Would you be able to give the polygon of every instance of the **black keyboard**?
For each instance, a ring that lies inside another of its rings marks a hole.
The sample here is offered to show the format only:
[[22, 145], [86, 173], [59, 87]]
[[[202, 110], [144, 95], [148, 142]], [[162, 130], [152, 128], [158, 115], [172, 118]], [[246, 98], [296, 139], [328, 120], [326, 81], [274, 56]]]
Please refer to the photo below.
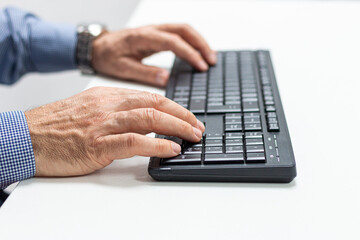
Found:
[[295, 178], [296, 174], [295, 160], [282, 106], [269, 53], [268, 51], [226, 51], [218, 53], [218, 62], [206, 72], [199, 72], [182, 60], [176, 57], [167, 88], [166, 96], [194, 113], [198, 119], [204, 123], [206, 127], [202, 140], [198, 143], [191, 143], [176, 137], [157, 135], [158, 138], [164, 138], [179, 143], [182, 147], [182, 153], [176, 157], [164, 159], [152, 157], [149, 164], [149, 173], [155, 180], [180, 181], [223, 181], [246, 182], [290, 182]]

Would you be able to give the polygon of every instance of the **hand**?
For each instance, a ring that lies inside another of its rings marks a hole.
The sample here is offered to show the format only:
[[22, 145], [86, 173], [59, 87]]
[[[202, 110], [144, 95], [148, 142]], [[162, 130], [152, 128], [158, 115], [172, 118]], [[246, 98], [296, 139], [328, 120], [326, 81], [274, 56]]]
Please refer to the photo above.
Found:
[[165, 24], [161, 25], [154, 25], [131, 29], [127, 29], [115, 32], [105, 32], [93, 41], [93, 59], [92, 64], [96, 71], [102, 74], [108, 75], [120, 78], [132, 79], [160, 86], [165, 86], [169, 78], [169, 74], [167, 70], [151, 66], [147, 66], [140, 63], [142, 59], [160, 51], [171, 50], [178, 56], [186, 60], [200, 71], [206, 71], [208, 68], [208, 64], [213, 65], [216, 63], [216, 53], [211, 49], [207, 43], [198, 32], [188, 25], [182, 24]]
[[192, 113], [174, 102], [160, 95], [141, 91], [113, 88], [97, 87], [85, 91], [72, 97], [25, 112], [34, 150], [36, 166], [36, 176], [68, 176], [88, 174], [106, 166], [116, 159], [127, 158], [135, 155], [146, 156], [169, 157], [178, 155], [181, 149], [179, 145], [169, 140], [151, 138], [144, 135], [151, 132], [178, 137], [194, 142], [199, 142], [205, 127]]

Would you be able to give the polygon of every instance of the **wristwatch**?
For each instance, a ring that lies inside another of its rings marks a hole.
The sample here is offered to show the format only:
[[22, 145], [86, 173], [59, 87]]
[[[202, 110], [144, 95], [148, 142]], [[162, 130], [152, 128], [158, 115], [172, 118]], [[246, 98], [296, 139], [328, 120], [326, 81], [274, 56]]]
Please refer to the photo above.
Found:
[[78, 25], [77, 30], [77, 34], [76, 57], [76, 62], [78, 67], [82, 74], [88, 75], [92, 75], [96, 73], [96, 72], [92, 65], [92, 46], [93, 40], [99, 36], [105, 31], [106, 31], [106, 27], [102, 24], [96, 23], [90, 24], [82, 24]]

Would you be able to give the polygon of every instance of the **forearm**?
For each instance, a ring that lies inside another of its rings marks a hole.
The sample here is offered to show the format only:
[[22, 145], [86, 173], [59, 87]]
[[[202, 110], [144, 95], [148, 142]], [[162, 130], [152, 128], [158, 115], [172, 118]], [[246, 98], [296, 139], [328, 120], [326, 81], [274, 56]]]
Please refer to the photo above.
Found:
[[49, 72], [76, 69], [75, 59], [76, 35], [76, 27], [71, 25], [59, 24], [43, 21], [34, 15], [19, 9], [11, 8], [7, 8], [0, 11], [0, 83], [11, 84], [17, 81], [24, 74], [30, 72]]

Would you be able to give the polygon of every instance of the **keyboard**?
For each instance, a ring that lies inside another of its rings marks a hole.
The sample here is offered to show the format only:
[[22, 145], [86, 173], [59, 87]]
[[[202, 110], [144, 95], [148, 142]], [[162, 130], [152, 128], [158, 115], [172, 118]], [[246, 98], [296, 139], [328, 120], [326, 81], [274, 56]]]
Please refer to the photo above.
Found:
[[296, 165], [289, 134], [277, 86], [269, 52], [262, 50], [257, 51], [228, 51], [218, 52], [216, 66], [211, 66], [207, 72], [198, 72], [186, 62], [178, 58], [175, 59], [166, 92], [166, 96], [194, 113], [199, 120], [203, 122], [206, 127], [201, 142], [192, 143], [173, 136], [156, 135], [156, 137], [171, 140], [181, 145], [182, 151], [178, 156], [164, 159], [155, 157], [150, 158], [148, 170], [150, 175], [156, 180], [171, 181], [220, 181], [243, 182], [290, 182], [296, 177]]

